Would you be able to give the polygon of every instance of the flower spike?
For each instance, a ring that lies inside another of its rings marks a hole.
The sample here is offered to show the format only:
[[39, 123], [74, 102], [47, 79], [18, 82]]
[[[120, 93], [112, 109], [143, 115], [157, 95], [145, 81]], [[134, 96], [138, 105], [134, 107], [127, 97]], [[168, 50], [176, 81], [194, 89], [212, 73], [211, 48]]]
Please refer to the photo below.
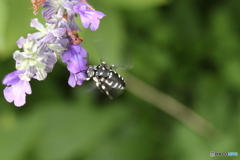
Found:
[[75, 87], [77, 85], [82, 85], [83, 81], [87, 78], [86, 70], [88, 69], [87, 62], [87, 51], [82, 46], [83, 39], [79, 37], [77, 31], [81, 31], [75, 20], [76, 14], [80, 15], [82, 24], [84, 28], [90, 28], [93, 32], [98, 29], [100, 21], [105, 15], [101, 12], [97, 11], [85, 0], [31, 0], [33, 5], [32, 9], [34, 9], [33, 13], [36, 15], [38, 11], [39, 7], [43, 6], [42, 17], [46, 19], [46, 23], [44, 24], [40, 23], [37, 18], [31, 20], [30, 26], [38, 30], [34, 33], [28, 34], [26, 38], [22, 37], [16, 42], [19, 49], [13, 53], [13, 57], [16, 62], [16, 71], [10, 73], [5, 76], [2, 82], [6, 87], [3, 92], [5, 98], [9, 103], [14, 102], [15, 106], [23, 106], [26, 102], [26, 94], [31, 94], [32, 92], [30, 84], [31, 79], [33, 78], [41, 81], [46, 79], [48, 73], [52, 71], [58, 59], [62, 59], [62, 62], [66, 63], [70, 74], [68, 83], [71, 87]]

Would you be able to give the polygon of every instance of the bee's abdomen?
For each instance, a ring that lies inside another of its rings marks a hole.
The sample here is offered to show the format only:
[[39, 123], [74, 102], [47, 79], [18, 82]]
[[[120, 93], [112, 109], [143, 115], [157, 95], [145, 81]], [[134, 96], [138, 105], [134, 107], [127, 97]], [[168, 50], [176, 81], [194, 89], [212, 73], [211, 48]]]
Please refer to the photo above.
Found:
[[109, 74], [110, 75], [106, 78], [105, 83], [111, 87], [113, 88], [120, 89], [124, 89], [126, 85], [124, 80], [122, 76], [114, 71], [110, 71]]

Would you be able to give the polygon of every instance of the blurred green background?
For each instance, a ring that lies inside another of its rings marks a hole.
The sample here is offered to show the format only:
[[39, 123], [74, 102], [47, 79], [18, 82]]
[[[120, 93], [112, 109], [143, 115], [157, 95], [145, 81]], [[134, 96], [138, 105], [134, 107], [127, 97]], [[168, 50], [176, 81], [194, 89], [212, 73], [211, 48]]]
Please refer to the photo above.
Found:
[[[92, 87], [91, 83], [86, 82], [83, 86], [72, 88], [67, 84], [69, 74], [64, 63], [59, 62], [45, 80], [41, 82], [35, 80], [31, 81], [33, 94], [27, 96], [27, 102], [25, 106], [19, 108], [5, 101], [4, 97], [0, 95], [0, 160], [161, 160], [190, 160], [227, 159], [236, 160], [240, 157], [210, 157], [210, 151], [221, 152], [240, 152], [239, 134], [240, 106], [240, 1], [236, 0], [223, 1], [191, 0], [178, 1], [158, 0], [122, 0], [118, 1], [108, 0], [88, 0], [98, 10], [104, 12], [107, 16], [102, 19], [99, 29], [95, 32], [84, 29], [80, 36], [84, 38], [83, 45], [89, 53], [89, 64], [99, 64], [101, 59], [108, 63], [126, 67], [116, 70], [123, 75], [127, 83], [127, 90], [114, 100], [110, 101], [107, 97]], [[17, 48], [16, 41], [20, 37], [36, 31], [29, 25], [31, 19], [37, 17], [44, 22], [39, 13], [36, 17], [32, 13], [30, 1], [1, 0], [0, 11], [0, 75], [1, 79], [8, 73], [14, 71], [15, 63], [11, 55]], [[1, 85], [1, 91], [5, 86]]]

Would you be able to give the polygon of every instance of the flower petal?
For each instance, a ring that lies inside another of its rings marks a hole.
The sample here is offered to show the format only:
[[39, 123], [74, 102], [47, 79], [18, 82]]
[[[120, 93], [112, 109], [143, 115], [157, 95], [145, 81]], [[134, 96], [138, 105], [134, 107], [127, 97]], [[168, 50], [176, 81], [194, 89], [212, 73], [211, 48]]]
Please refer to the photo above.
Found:
[[30, 26], [35, 28], [41, 32], [46, 32], [46, 30], [44, 26], [39, 22], [37, 18], [35, 18], [31, 20], [31, 22]]
[[3, 92], [4, 94], [4, 98], [10, 103], [14, 101], [14, 96], [12, 96], [12, 87], [6, 87]]
[[18, 75], [23, 72], [18, 70], [13, 72], [12, 72], [6, 75], [3, 80], [2, 83], [2, 84], [7, 85], [12, 85], [17, 83], [19, 79]]
[[105, 16], [107, 16], [103, 13], [98, 11], [92, 10], [89, 8], [87, 4], [83, 3], [79, 3], [79, 4], [73, 6], [73, 10], [78, 13], [79, 13], [83, 27], [86, 28], [90, 27], [91, 30], [96, 31], [98, 29], [100, 21], [98, 20], [101, 19]]
[[26, 42], [26, 39], [22, 37], [20, 37], [17, 42], [16, 42], [19, 48], [22, 48], [24, 43]]
[[56, 28], [58, 29], [54, 29], [50, 32], [56, 37], [60, 37], [62, 36], [66, 33], [66, 29], [64, 28]]
[[35, 40], [40, 39], [44, 36], [45, 36], [45, 33], [39, 32], [34, 32], [36, 33], [29, 34], [28, 37], [30, 39], [37, 39]]
[[77, 85], [76, 84], [75, 74], [70, 72], [70, 75], [68, 80], [68, 84], [73, 88]]
[[56, 10], [51, 8], [47, 9], [42, 10], [42, 16], [46, 19], [50, 19], [53, 14], [56, 13]]
[[55, 39], [54, 35], [51, 33], [47, 34], [41, 39], [41, 42], [47, 43], [48, 42], [53, 42]]
[[87, 53], [85, 49], [80, 46], [82, 45], [69, 45], [69, 46], [68, 50], [63, 53], [62, 57], [62, 61], [68, 64], [67, 67], [69, 71], [73, 73], [77, 73], [81, 71], [86, 70], [87, 68], [86, 63], [87, 65], [87, 60], [83, 58], [85, 58], [87, 57]]
[[64, 1], [64, 3], [63, 1], [61, 5], [66, 9], [69, 10], [73, 10], [73, 4], [72, 3], [68, 1]]
[[17, 107], [24, 105], [26, 101], [26, 94], [30, 94], [32, 93], [31, 88], [29, 82], [30, 81], [23, 81], [19, 78], [18, 73], [23, 71], [16, 71], [9, 74], [4, 78], [3, 83], [8, 85], [10, 85], [6, 87], [3, 92], [4, 94], [5, 99], [10, 103], [14, 101], [15, 106], [19, 106]]
[[82, 84], [85, 79], [86, 77], [87, 79], [87, 76], [85, 72], [79, 72], [77, 75], [78, 81], [77, 79], [77, 84], [79, 85], [83, 85]]
[[77, 73], [76, 74], [71, 72], [70, 73], [69, 79], [68, 80], [68, 84], [72, 87], [74, 88], [76, 85], [77, 84], [78, 85], [82, 85], [83, 81], [87, 78], [86, 72], [85, 71]]
[[88, 28], [91, 22], [90, 17], [85, 14], [85, 15], [80, 14], [81, 21], [84, 28]]

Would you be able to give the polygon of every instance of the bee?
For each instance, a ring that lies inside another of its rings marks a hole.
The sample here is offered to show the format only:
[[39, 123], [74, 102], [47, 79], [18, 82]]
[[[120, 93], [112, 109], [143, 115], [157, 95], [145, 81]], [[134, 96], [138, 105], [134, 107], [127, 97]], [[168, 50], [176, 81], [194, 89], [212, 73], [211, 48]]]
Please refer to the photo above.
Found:
[[112, 65], [108, 68], [105, 62], [103, 62], [99, 65], [95, 66], [96, 65], [89, 66], [86, 72], [87, 72], [87, 76], [86, 80], [88, 80], [92, 79], [96, 82], [96, 86], [98, 87], [100, 91], [104, 93], [111, 99], [113, 99], [109, 92], [112, 90], [124, 90], [126, 86], [125, 80], [124, 79], [121, 75], [114, 71], [112, 70], [118, 67]]

